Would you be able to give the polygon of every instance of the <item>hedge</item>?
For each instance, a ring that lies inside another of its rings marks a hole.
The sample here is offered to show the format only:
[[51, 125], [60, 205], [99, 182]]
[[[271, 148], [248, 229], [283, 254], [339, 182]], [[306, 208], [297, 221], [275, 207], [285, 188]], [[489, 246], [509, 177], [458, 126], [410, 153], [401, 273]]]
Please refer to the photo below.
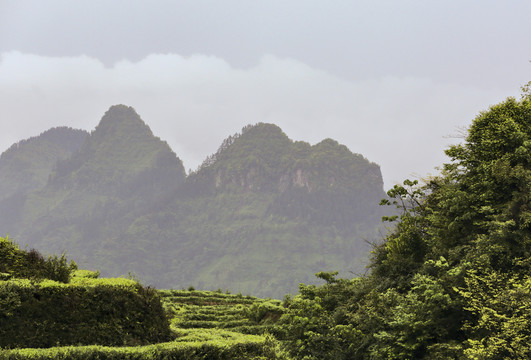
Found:
[[149, 288], [144, 288], [136, 282], [128, 279], [99, 279], [84, 277], [73, 277], [69, 284], [49, 280], [35, 281], [27, 279], [14, 279], [0, 282], [0, 348], [16, 348], [25, 347], [40, 348], [64, 345], [90, 345], [94, 344], [110, 346], [127, 345], [140, 345], [170, 340], [169, 324], [156, 291]]
[[47, 349], [21, 349], [0, 351], [0, 359], [11, 360], [20, 360], [24, 359], [35, 360], [67, 359], [102, 360], [111, 360], [122, 359], [131, 360], [150, 359], [155, 360], [164, 359], [187, 360], [207, 359], [230, 360], [256, 359], [287, 360], [288, 358], [277, 346], [277, 342], [269, 337], [237, 334], [228, 331], [210, 330], [191, 330], [181, 333], [178, 339], [174, 341], [152, 345], [131, 347], [115, 347], [93, 346], [69, 347], [58, 347]]

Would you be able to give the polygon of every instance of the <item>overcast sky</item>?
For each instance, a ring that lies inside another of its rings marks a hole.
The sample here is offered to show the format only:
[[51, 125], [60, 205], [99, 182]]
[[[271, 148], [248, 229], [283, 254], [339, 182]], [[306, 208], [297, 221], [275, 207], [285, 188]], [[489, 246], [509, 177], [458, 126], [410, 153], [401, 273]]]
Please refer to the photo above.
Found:
[[272, 0], [262, 1], [195, 1], [0, 0], [0, 152], [15, 142], [54, 127], [65, 125], [92, 131], [110, 105], [121, 103], [133, 106], [155, 134], [168, 142], [188, 169], [196, 169], [206, 156], [216, 151], [223, 139], [250, 123], [267, 122], [278, 124], [290, 138], [315, 143], [329, 136], [381, 166], [386, 189], [402, 179], [436, 174], [435, 167], [446, 161], [443, 151], [479, 112], [511, 96], [519, 96], [521, 86], [531, 80], [531, 1], [464, 0], [458, 1], [353, 1]]

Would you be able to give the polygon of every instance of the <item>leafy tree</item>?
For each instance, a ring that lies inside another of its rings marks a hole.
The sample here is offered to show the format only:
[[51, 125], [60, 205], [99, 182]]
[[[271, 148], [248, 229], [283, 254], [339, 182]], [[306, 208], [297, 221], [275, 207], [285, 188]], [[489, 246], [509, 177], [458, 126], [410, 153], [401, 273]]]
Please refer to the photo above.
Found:
[[[294, 335], [288, 339], [288, 348], [295, 357], [319, 358], [325, 349], [337, 349], [337, 358], [374, 359], [527, 359], [531, 356], [531, 276], [531, 142], [531, 93], [526, 88], [520, 100], [510, 98], [482, 113], [473, 121], [464, 143], [450, 147], [446, 152], [452, 161], [444, 165], [441, 175], [427, 180], [425, 184], [407, 180], [391, 189], [382, 204], [395, 205], [401, 210], [400, 215], [383, 218], [388, 221], [397, 221], [395, 228], [374, 251], [371, 266], [372, 272], [365, 278], [350, 280], [326, 278], [327, 284], [320, 287], [301, 286], [300, 294], [286, 304], [288, 310], [283, 318], [288, 319]], [[338, 326], [348, 326], [354, 336], [343, 345], [345, 338], [331, 336]], [[333, 308], [323, 306], [324, 294]]]
[[287, 348], [294, 357], [308, 359], [348, 359], [355, 358], [358, 353], [358, 349], [362, 347], [363, 333], [354, 326], [348, 323], [346, 305], [359, 285], [356, 280], [335, 279], [336, 273], [322, 273], [316, 275], [327, 282], [321, 286], [300, 284], [300, 293], [293, 298], [287, 298], [284, 302], [289, 311], [281, 317], [280, 322], [285, 328]]

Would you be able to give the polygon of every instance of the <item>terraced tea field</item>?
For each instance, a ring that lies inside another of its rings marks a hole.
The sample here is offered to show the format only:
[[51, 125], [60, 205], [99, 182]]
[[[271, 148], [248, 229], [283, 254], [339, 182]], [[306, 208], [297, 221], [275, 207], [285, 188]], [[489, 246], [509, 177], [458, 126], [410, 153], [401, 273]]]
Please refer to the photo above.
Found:
[[170, 318], [171, 329], [175, 338], [169, 342], [140, 346], [111, 347], [94, 345], [90, 346], [67, 346], [39, 349], [24, 349], [0, 350], [0, 359], [16, 360], [29, 359], [37, 360], [68, 359], [121, 359], [140, 360], [177, 359], [190, 360], [201, 359], [290, 360], [285, 352], [281, 350], [279, 341], [273, 336], [281, 330], [274, 324], [284, 311], [279, 300], [262, 299], [246, 296], [207, 291], [159, 290], [164, 308]]
[[219, 291], [213, 292], [209, 291], [161, 290], [162, 301], [166, 311], [171, 317], [171, 324], [172, 330], [178, 333], [186, 329], [221, 329], [244, 334], [254, 334], [275, 333], [279, 331], [275, 325], [276, 320], [280, 317], [284, 310], [279, 300], [264, 299], [238, 294], [229, 294]]

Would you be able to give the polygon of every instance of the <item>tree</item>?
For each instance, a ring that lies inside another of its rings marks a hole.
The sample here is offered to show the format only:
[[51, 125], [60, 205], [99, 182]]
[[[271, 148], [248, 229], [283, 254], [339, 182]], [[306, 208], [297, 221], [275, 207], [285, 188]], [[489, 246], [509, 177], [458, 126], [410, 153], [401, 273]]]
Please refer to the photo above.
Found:
[[[330, 276], [322, 277], [328, 282], [320, 287], [303, 287], [293, 301], [286, 303], [288, 310], [283, 319], [299, 330], [287, 341], [292, 354], [299, 357], [318, 358], [325, 350], [334, 349], [336, 358], [377, 359], [527, 359], [531, 357], [531, 212], [531, 93], [527, 85], [520, 100], [510, 98], [482, 113], [474, 120], [463, 143], [449, 148], [446, 153], [452, 161], [444, 165], [440, 175], [427, 180], [424, 184], [408, 180], [390, 190], [382, 204], [395, 205], [401, 210], [400, 215], [383, 218], [389, 221], [397, 221], [394, 229], [373, 252], [370, 274], [366, 277], [352, 280], [336, 279]], [[337, 328], [349, 330], [349, 336], [335, 336]]]

